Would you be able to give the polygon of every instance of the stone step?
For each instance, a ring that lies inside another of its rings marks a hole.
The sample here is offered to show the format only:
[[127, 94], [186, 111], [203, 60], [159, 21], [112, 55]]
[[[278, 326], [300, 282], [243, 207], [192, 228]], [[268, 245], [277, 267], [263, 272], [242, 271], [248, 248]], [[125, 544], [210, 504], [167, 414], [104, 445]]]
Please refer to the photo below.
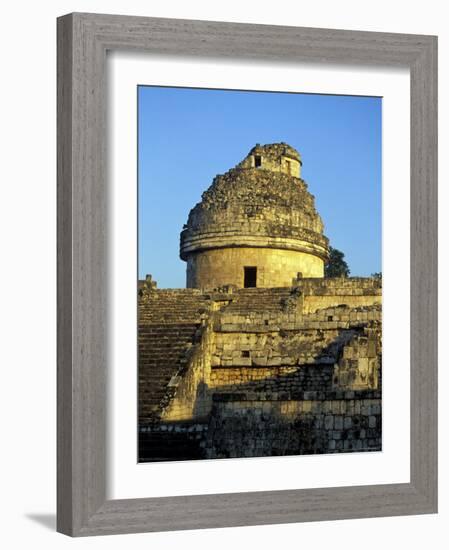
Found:
[[187, 351], [194, 343], [199, 323], [188, 323], [181, 326], [177, 320], [173, 324], [155, 323], [140, 325], [138, 333], [139, 341], [138, 359], [139, 363], [139, 417], [141, 421], [157, 420], [164, 406], [169, 399], [173, 390], [168, 386], [173, 376], [180, 372], [185, 364]]
[[139, 321], [141, 324], [158, 323], [165, 323], [178, 325], [178, 326], [192, 322], [197, 323], [201, 321], [201, 315], [208, 311], [211, 302], [198, 290], [192, 289], [177, 289], [175, 290], [157, 290], [149, 293], [139, 300]]
[[227, 313], [243, 314], [256, 311], [265, 312], [282, 311], [284, 301], [290, 296], [292, 288], [288, 287], [262, 289], [258, 288], [244, 289], [237, 290], [233, 296], [233, 301], [227, 306], [223, 310]]

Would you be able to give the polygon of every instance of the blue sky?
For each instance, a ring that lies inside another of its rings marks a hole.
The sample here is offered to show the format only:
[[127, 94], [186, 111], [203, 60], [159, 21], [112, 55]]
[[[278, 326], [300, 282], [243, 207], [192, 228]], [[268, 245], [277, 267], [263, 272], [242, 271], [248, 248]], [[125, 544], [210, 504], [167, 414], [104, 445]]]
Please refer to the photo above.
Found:
[[191, 208], [201, 200], [201, 195], [210, 185], [214, 176], [225, 172], [242, 160], [256, 143], [287, 142], [299, 151], [303, 160], [302, 176], [307, 182], [325, 226], [325, 233], [331, 245], [343, 251], [353, 276], [366, 276], [381, 270], [381, 99], [370, 97], [216, 90], [138, 86], [138, 123], [139, 247], [138, 256], [140, 279], [150, 272], [160, 288], [184, 287], [186, 263], [179, 259], [179, 235]]

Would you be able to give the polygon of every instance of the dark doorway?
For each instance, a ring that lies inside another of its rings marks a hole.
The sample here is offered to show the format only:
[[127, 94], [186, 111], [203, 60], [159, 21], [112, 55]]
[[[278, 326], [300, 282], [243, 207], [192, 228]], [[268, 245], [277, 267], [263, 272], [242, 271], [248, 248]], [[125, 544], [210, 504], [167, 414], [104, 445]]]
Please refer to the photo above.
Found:
[[257, 267], [244, 267], [244, 287], [247, 288], [253, 288], [257, 286]]

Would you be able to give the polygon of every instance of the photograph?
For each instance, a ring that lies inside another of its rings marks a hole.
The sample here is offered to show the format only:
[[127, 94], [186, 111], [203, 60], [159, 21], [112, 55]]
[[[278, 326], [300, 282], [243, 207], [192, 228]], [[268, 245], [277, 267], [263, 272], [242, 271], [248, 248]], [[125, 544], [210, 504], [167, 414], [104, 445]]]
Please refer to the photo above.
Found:
[[449, 373], [437, 360], [446, 356], [438, 329], [449, 322], [446, 291], [438, 293], [438, 273], [445, 274], [445, 238], [448, 233], [449, 165], [437, 159], [448, 143], [446, 97], [449, 93], [449, 44], [445, 4], [433, 0], [420, 6], [381, 0], [371, 7], [359, 2], [217, 2], [170, 0], [163, 2], [50, 1], [43, 3], [8, 2], [3, 11], [2, 129], [5, 136], [2, 172], [2, 362], [6, 379], [2, 396], [3, 548], [57, 550], [171, 550], [270, 550], [293, 543], [319, 550], [390, 548], [398, 543], [408, 550], [439, 549], [448, 537], [449, 483], [443, 467], [449, 458], [449, 412], [444, 399]]
[[138, 462], [147, 462], [382, 451], [382, 97], [148, 86], [138, 85]]

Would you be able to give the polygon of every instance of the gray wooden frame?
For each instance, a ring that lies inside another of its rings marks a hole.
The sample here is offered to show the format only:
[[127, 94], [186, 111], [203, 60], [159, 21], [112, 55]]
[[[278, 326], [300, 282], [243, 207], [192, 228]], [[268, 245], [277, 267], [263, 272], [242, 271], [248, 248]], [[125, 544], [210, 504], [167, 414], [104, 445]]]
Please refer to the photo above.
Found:
[[[271, 26], [75, 13], [58, 18], [58, 481], [57, 530], [75, 536], [265, 524], [430, 513], [437, 511], [437, 37], [428, 36]], [[105, 390], [108, 359], [106, 351], [107, 295], [107, 263], [106, 102], [105, 58], [107, 50], [133, 50], [139, 52], [254, 59], [390, 65], [408, 67], [411, 72], [411, 457], [411, 483], [332, 488], [272, 491], [106, 501], [106, 402]]]

